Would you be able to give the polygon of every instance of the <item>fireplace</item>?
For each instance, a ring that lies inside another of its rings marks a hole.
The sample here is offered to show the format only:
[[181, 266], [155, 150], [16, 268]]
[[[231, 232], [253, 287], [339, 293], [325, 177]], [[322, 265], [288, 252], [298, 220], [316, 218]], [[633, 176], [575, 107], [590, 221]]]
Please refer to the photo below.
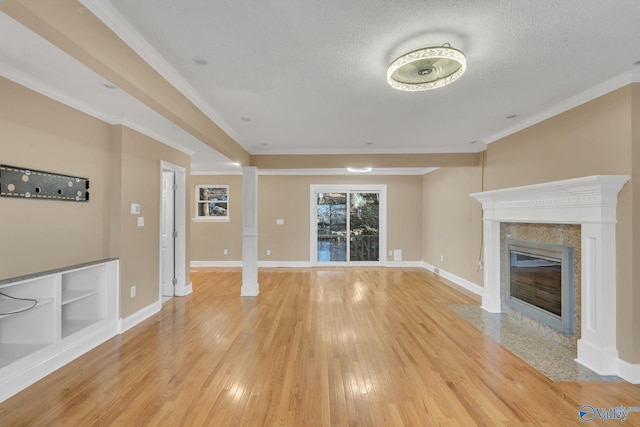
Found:
[[511, 308], [567, 335], [573, 335], [574, 297], [574, 269], [573, 262], [574, 258], [573, 247], [562, 245], [506, 238], [505, 260], [508, 262], [506, 271], [505, 302]]
[[[617, 375], [635, 378], [640, 376], [618, 359], [616, 319], [616, 207], [618, 194], [630, 177], [625, 175], [596, 175], [470, 194], [483, 204], [483, 234], [484, 272], [482, 306], [487, 312], [502, 313], [504, 298], [501, 292], [501, 241], [500, 237], [501, 223], [577, 224], [581, 226], [580, 280], [581, 284], [578, 322], [580, 333], [577, 343], [577, 361], [602, 375]], [[626, 374], [620, 375], [624, 367]]]

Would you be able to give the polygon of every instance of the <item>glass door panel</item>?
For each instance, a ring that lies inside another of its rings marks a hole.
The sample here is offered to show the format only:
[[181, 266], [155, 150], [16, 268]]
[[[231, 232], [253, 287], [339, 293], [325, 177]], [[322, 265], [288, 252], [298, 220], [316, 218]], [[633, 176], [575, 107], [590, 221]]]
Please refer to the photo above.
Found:
[[317, 193], [317, 201], [316, 205], [317, 217], [317, 261], [321, 262], [338, 261], [347, 261], [347, 231], [348, 227], [347, 220], [347, 193]]
[[349, 223], [350, 233], [350, 261], [379, 261], [379, 228], [380, 194], [376, 192], [366, 193], [354, 193], [349, 193], [349, 213], [350, 219]]

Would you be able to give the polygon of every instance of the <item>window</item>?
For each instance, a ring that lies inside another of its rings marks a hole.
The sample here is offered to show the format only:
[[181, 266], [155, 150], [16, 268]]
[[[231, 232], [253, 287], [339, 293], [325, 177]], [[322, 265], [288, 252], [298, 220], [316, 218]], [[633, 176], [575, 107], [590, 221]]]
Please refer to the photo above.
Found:
[[196, 185], [195, 189], [196, 211], [196, 220], [205, 221], [230, 221], [229, 214], [228, 185]]

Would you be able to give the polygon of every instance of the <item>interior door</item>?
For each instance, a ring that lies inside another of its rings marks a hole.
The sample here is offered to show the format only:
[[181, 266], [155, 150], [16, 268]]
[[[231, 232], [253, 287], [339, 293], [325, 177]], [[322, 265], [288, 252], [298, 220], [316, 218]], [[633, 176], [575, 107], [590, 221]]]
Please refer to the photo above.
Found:
[[162, 296], [174, 296], [175, 274], [175, 174], [171, 171], [162, 171], [162, 178], [161, 207], [161, 233], [160, 238], [161, 260], [161, 266], [160, 291]]

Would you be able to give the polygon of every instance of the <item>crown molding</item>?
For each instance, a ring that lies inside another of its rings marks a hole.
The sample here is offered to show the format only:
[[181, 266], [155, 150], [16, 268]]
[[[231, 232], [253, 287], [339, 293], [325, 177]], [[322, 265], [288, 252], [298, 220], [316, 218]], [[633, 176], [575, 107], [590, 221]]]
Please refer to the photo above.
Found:
[[97, 0], [79, 0], [81, 4], [94, 14], [98, 19], [112, 31], [149, 65], [189, 100], [227, 134], [241, 145], [239, 137], [234, 131], [221, 117], [210, 104], [206, 102], [178, 71], [169, 64], [140, 34], [134, 27], [130, 25], [114, 7], [108, 2]]
[[640, 69], [635, 69], [620, 75], [582, 92], [543, 111], [526, 120], [506, 129], [492, 135], [482, 140], [483, 144], [489, 144], [546, 120], [585, 103], [607, 94], [629, 84], [640, 82]]
[[61, 91], [42, 81], [29, 76], [10, 66], [5, 63], [0, 62], [0, 76], [4, 77], [19, 84], [56, 101], [89, 115], [104, 122], [110, 123], [111, 117], [104, 112], [93, 107], [62, 91]]
[[5, 63], [0, 63], [0, 76], [4, 77], [40, 94], [111, 125], [123, 125], [173, 148], [189, 155], [193, 155], [194, 151], [172, 141], [167, 138], [136, 122], [125, 117], [117, 115], [110, 115], [83, 102], [65, 92], [56, 89], [50, 85], [23, 73]]
[[282, 148], [264, 149], [258, 148], [249, 152], [253, 155], [339, 155], [350, 154], [365, 155], [388, 154], [437, 154], [478, 153], [483, 151], [487, 148], [485, 144], [478, 142], [477, 144], [469, 145], [472, 149], [462, 146], [457, 146], [447, 147], [443, 146], [433, 147], [407, 147], [382, 149], [378, 148], [359, 148], [355, 147], [341, 148], [337, 147], [329, 148]]
[[[341, 168], [334, 168], [330, 169], [258, 169], [258, 175], [287, 176], [378, 176], [421, 176], [431, 172], [439, 168], [385, 168], [375, 169], [371, 172], [367, 173], [353, 173]], [[199, 171], [191, 171], [191, 175], [242, 175], [242, 171]]]

